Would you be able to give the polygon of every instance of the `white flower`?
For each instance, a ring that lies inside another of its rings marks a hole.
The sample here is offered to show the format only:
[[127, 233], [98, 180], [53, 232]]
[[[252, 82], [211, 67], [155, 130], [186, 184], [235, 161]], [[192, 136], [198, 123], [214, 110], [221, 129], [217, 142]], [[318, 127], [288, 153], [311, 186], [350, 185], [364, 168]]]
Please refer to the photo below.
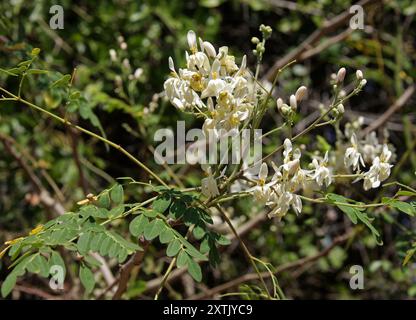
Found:
[[331, 184], [332, 180], [330, 169], [327, 167], [328, 163], [328, 152], [326, 152], [324, 157], [319, 163], [317, 159], [313, 159], [312, 164], [314, 168], [314, 173], [312, 177], [320, 187], [324, 184], [328, 187]]
[[268, 201], [271, 194], [270, 184], [266, 184], [266, 180], [268, 175], [268, 168], [266, 163], [262, 163], [260, 167], [258, 175], [256, 179], [257, 185], [252, 188], [248, 190], [248, 192], [252, 192], [255, 199], [261, 203], [265, 204]]
[[284, 145], [283, 143], [284, 149], [283, 154], [285, 162], [289, 160], [289, 157], [292, 151], [292, 145], [291, 140], [286, 138], [284, 141]]
[[381, 182], [385, 180], [390, 176], [391, 170], [392, 165], [387, 162], [390, 160], [392, 153], [388, 148], [386, 144], [385, 146], [384, 144], [382, 154], [374, 159], [369, 171], [364, 174], [364, 189], [367, 190], [371, 188], [376, 188], [380, 186]]
[[218, 59], [215, 59], [213, 63], [211, 68], [211, 72], [210, 79], [206, 88], [202, 91], [201, 96], [202, 100], [203, 98], [215, 96], [213, 97], [218, 97], [220, 92], [224, 89], [226, 85], [225, 81], [220, 78], [219, 79], [220, 63]]
[[197, 46], [196, 35], [194, 31], [193, 30], [189, 30], [187, 34], [187, 39], [189, 47], [192, 53], [197, 51]]
[[214, 47], [210, 42], [206, 41], [203, 42], [203, 47], [209, 57], [214, 58], [216, 55], [216, 51]]
[[202, 73], [203, 75], [207, 75], [208, 74], [210, 70], [210, 66], [209, 59], [205, 53], [201, 52], [195, 52], [194, 54], [190, 55], [187, 56], [187, 67], [189, 70]]
[[297, 195], [285, 190], [280, 185], [274, 188], [275, 192], [273, 195], [273, 204], [275, 205], [270, 213], [268, 214], [269, 218], [276, 216], [280, 219], [286, 214], [291, 205], [296, 214], [301, 213], [302, 209], [302, 204], [300, 196]]
[[344, 163], [347, 168], [352, 166], [353, 170], [355, 170], [359, 169], [359, 167], [360, 163], [364, 168], [365, 166], [364, 161], [362, 156], [360, 152], [358, 150], [358, 143], [357, 138], [355, 134], [352, 134], [351, 138], [351, 142], [352, 146], [346, 149], [345, 155], [344, 158]]

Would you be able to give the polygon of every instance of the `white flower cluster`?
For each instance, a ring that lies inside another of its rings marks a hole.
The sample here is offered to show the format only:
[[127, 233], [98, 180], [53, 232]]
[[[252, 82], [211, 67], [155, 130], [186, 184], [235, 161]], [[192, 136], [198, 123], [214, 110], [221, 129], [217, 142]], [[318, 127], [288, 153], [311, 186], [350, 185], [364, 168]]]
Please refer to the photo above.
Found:
[[[283, 160], [280, 166], [270, 162], [274, 172], [270, 178], [268, 163], [262, 162], [255, 174], [243, 166], [243, 177], [238, 177], [230, 187], [232, 192], [245, 192], [250, 194], [260, 203], [270, 208], [269, 217], [282, 218], [292, 208], [297, 214], [302, 211], [302, 197], [299, 193], [301, 189], [327, 188], [337, 177], [344, 176], [353, 177], [356, 181], [364, 179], [364, 190], [379, 187], [381, 182], [390, 176], [392, 153], [386, 144], [380, 144], [374, 132], [361, 139], [356, 138], [363, 122], [360, 120], [355, 123], [346, 125], [344, 134], [339, 134], [349, 141], [348, 145], [338, 140], [337, 147], [321, 156], [313, 156], [307, 170], [301, 167], [301, 149], [293, 147], [291, 139], [285, 139], [283, 145]], [[201, 114], [206, 118], [202, 128], [206, 136], [213, 132], [216, 139], [223, 137], [223, 131], [227, 135], [232, 132], [240, 133], [241, 125], [258, 115], [253, 113], [259, 101], [255, 92], [255, 83], [246, 68], [246, 59], [245, 55], [239, 68], [236, 64], [234, 56], [229, 55], [227, 46], [219, 48], [218, 53], [212, 44], [197, 38], [193, 31], [189, 31], [187, 37], [190, 53], [186, 53], [186, 68], [176, 71], [172, 58], [169, 58], [170, 77], [164, 83], [166, 95], [173, 105], [180, 110]], [[201, 182], [202, 193], [208, 198], [219, 196], [221, 189], [216, 182], [221, 179], [226, 180], [225, 174], [226, 168], [220, 173], [208, 165], [203, 164], [202, 168], [206, 176]], [[299, 104], [307, 95], [307, 87], [301, 86], [289, 99], [288, 105], [281, 99], [277, 99], [276, 104], [287, 125], [291, 125]], [[343, 101], [347, 98], [345, 92], [339, 88], [347, 74], [345, 68], [341, 68], [333, 77], [335, 90], [339, 93], [340, 98], [322, 117], [333, 114], [335, 118], [324, 123], [335, 123], [344, 113]], [[358, 92], [366, 83], [362, 73], [359, 69], [356, 73], [357, 83], [354, 93]], [[346, 175], [336, 175], [337, 170], [341, 172], [351, 171]], [[362, 171], [366, 166], [371, 166], [367, 172]], [[339, 166], [339, 158], [344, 163]]]
[[[301, 189], [307, 188], [310, 184], [315, 183], [319, 186], [329, 186], [332, 181], [332, 171], [328, 166], [328, 153], [322, 158], [318, 160], [317, 158], [313, 159], [311, 164], [312, 170], [307, 170], [303, 169], [300, 162], [301, 152], [299, 148], [293, 148], [292, 143], [289, 139], [285, 139], [284, 143], [283, 160], [283, 165], [277, 166], [272, 160], [271, 164], [274, 170], [272, 178], [267, 183], [268, 175], [268, 166], [264, 161], [261, 166], [258, 174], [253, 180], [257, 185], [248, 189], [247, 192], [252, 192], [257, 201], [271, 207], [271, 211], [268, 216], [282, 218], [288, 211], [291, 206], [296, 213], [300, 213], [302, 209], [302, 204], [301, 197], [296, 193]], [[241, 181], [236, 183], [241, 185]]]
[[[346, 148], [344, 158], [344, 163], [346, 167], [351, 169], [354, 173], [362, 175], [364, 189], [367, 190], [379, 187], [382, 181], [386, 180], [390, 176], [392, 164], [388, 163], [392, 160], [392, 153], [389, 149], [387, 144], [381, 144], [377, 138], [376, 133], [372, 132], [363, 139], [359, 140], [356, 133], [357, 129], [360, 129], [363, 123], [363, 118], [359, 118], [355, 123], [346, 125], [345, 136], [350, 138], [350, 146]], [[369, 170], [362, 173], [362, 169], [366, 168], [366, 164], [371, 164]]]
[[194, 31], [189, 31], [187, 37], [190, 53], [186, 52], [186, 68], [176, 71], [173, 60], [169, 57], [169, 67], [172, 75], [164, 82], [164, 88], [167, 96], [173, 105], [178, 109], [196, 111], [204, 115], [205, 119], [203, 127], [204, 132], [208, 137], [208, 132], [212, 132], [215, 138], [219, 138], [219, 132], [227, 133], [232, 130], [238, 129], [241, 123], [248, 119], [255, 104], [255, 96], [252, 92], [252, 87], [250, 78], [246, 76], [246, 55], [243, 59], [239, 68], [235, 62], [235, 57], [228, 54], [228, 47], [224, 46], [219, 48], [218, 53], [212, 44], [199, 38], [199, 48]]

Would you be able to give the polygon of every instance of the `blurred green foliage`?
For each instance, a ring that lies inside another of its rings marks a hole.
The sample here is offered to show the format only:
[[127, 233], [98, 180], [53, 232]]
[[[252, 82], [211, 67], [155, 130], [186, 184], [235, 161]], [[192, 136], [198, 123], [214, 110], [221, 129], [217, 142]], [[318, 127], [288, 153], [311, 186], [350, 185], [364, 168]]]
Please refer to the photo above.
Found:
[[[348, 9], [351, 3], [345, 0], [296, 1], [216, 0], [185, 1], [147, 0], [61, 1], [65, 14], [64, 30], [51, 30], [48, 24], [50, 7], [55, 1], [3, 0], [0, 5], [0, 68], [8, 69], [29, 58], [32, 48], [41, 48], [40, 59], [34, 62], [36, 68], [57, 71], [29, 76], [21, 89], [25, 98], [93, 131], [100, 131], [160, 172], [161, 178], [170, 177], [154, 163], [151, 149], [153, 134], [158, 128], [171, 126], [175, 120], [184, 119], [162, 98], [163, 82], [168, 72], [167, 61], [169, 56], [183, 62], [187, 31], [191, 29], [218, 46], [227, 44], [238, 58], [251, 51], [250, 37], [256, 35], [259, 23], [269, 24], [275, 30], [267, 48], [262, 73], [267, 71], [277, 59], [296, 47], [327, 20]], [[310, 103], [301, 113], [305, 117], [318, 108], [318, 101], [327, 99], [327, 79], [341, 66], [363, 70], [369, 82], [363, 93], [351, 101], [348, 114], [349, 118], [368, 117], [368, 124], [393, 103], [416, 79], [415, 26], [416, 3], [411, 0], [395, 0], [371, 7], [365, 17], [366, 30], [353, 32], [343, 41], [334, 44], [308, 60], [299, 62], [282, 74], [278, 89], [280, 95], [287, 95], [303, 84], [311, 88]], [[414, 220], [396, 210], [376, 212], [375, 226], [382, 234], [384, 246], [379, 248], [369, 233], [363, 230], [352, 242], [337, 246], [327, 255], [294, 271], [279, 273], [280, 284], [289, 298], [416, 298], [415, 269], [414, 259], [402, 268], [402, 261], [416, 238]], [[96, 194], [114, 183], [116, 177], [130, 176], [143, 180], [145, 173], [139, 171], [118, 154], [109, 150], [101, 143], [83, 136], [18, 104], [2, 103], [0, 107], [0, 133], [14, 138], [17, 152], [22, 154], [49, 191], [62, 200], [69, 211], [88, 193]], [[350, 226], [349, 220], [340, 212], [323, 205], [308, 205], [301, 216], [289, 215], [281, 222], [266, 221], [246, 236], [253, 253], [276, 267], [318, 253]], [[0, 242], [24, 234], [38, 223], [52, 218], [42, 207], [28, 175], [15, 158], [0, 145]], [[415, 101], [411, 100], [401, 113], [392, 118], [390, 138], [397, 148], [398, 163], [393, 172], [394, 178], [413, 187], [416, 167], [415, 142]], [[240, 250], [223, 251], [219, 268], [202, 267], [210, 287], [250, 272]], [[146, 257], [143, 271], [149, 279], [162, 274], [164, 262], [158, 259], [159, 246], [153, 246]], [[365, 289], [353, 291], [349, 287], [349, 265], [362, 264], [365, 270]], [[322, 149], [330, 147], [333, 131], [324, 130], [302, 140], [303, 144], [315, 144]], [[171, 167], [188, 186], [198, 186], [199, 174], [191, 167]], [[233, 205], [236, 217], [248, 218], [255, 215], [259, 208], [245, 200], [238, 200]], [[132, 201], [143, 201], [151, 191], [141, 186], [126, 187], [126, 197]], [[70, 92], [48, 85], [68, 74], [70, 79], [76, 68], [74, 82]], [[143, 278], [130, 284], [127, 296], [133, 298], [141, 295], [144, 290]], [[17, 91], [18, 81], [1, 73], [0, 83], [13, 92]], [[338, 188], [365, 201], [369, 201], [356, 186], [347, 184]], [[184, 297], [180, 283], [165, 295], [171, 298]], [[0, 280], [6, 275], [7, 262], [0, 259]], [[264, 123], [265, 129], [275, 127], [276, 121], [270, 116], [270, 122]], [[189, 117], [185, 119], [188, 127], [200, 125]], [[109, 52], [113, 48], [118, 58], [112, 62]], [[143, 71], [137, 79], [131, 77], [139, 67]], [[374, 199], [381, 198], [383, 191], [369, 195]], [[255, 58], [249, 53], [248, 62], [253, 66]], [[119, 47], [123, 41], [127, 44], [126, 51]], [[125, 232], [129, 229], [126, 223], [120, 227]]]

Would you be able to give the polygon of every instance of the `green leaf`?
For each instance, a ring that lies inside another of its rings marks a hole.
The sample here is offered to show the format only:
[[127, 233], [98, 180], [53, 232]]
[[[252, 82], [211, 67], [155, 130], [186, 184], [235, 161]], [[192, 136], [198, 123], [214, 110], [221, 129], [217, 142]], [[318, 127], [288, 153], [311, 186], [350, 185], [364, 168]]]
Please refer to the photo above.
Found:
[[99, 234], [95, 234], [92, 239], [90, 245], [90, 250], [96, 252], [99, 250], [103, 239], [104, 239], [105, 235], [102, 233], [97, 233]]
[[159, 238], [160, 242], [163, 243], [168, 243], [174, 239], [174, 234], [171, 230], [170, 228], [166, 228], [160, 233]]
[[128, 253], [126, 249], [122, 248], [121, 248], [118, 255], [118, 261], [119, 263], [123, 263], [126, 259], [128, 257]]
[[85, 232], [81, 234], [77, 242], [77, 246], [78, 250], [81, 255], [85, 255], [88, 252], [90, 240], [91, 240], [92, 233], [90, 232]]
[[171, 198], [169, 194], [165, 193], [157, 197], [155, 201], [153, 203], [153, 208], [156, 212], [163, 213], [166, 211], [171, 203]]
[[197, 209], [198, 208], [190, 207], [185, 210], [185, 212], [183, 218], [182, 218], [185, 223], [186, 226], [189, 226], [193, 224], [197, 224], [200, 220], [199, 213]]
[[104, 256], [107, 255], [111, 245], [113, 242], [111, 238], [106, 235], [105, 234], [105, 239], [103, 240], [99, 250], [100, 255]]
[[414, 192], [409, 191], [405, 190], [399, 190], [396, 194], [396, 196], [402, 196], [415, 197], [416, 195], [416, 193]]
[[31, 69], [27, 71], [27, 74], [46, 74], [50, 71], [47, 70], [35, 69]]
[[119, 252], [120, 246], [118, 243], [113, 243], [110, 248], [109, 251], [108, 256], [111, 258], [113, 258], [117, 256]]
[[331, 194], [327, 194], [327, 198], [331, 201], [328, 202], [332, 203], [337, 202], [336, 206], [342, 211], [347, 214], [348, 217], [354, 225], [355, 224], [359, 221], [358, 220], [356, 214], [357, 210], [353, 207], [346, 205], [342, 205], [337, 203], [347, 203], [348, 205], [347, 198], [344, 197], [339, 195], [330, 193]]
[[157, 237], [166, 227], [163, 221], [159, 219], [155, 219], [148, 224], [147, 225], [144, 230], [144, 236], [146, 240], [151, 240]]
[[183, 250], [179, 252], [177, 259], [176, 264], [178, 268], [184, 267], [188, 264], [188, 260], [190, 260], [191, 259], [187, 253]]
[[124, 211], [124, 205], [121, 204], [114, 208], [110, 210], [109, 215], [109, 217], [116, 217], [121, 215]]
[[88, 255], [84, 257], [84, 261], [90, 265], [92, 267], [99, 267], [103, 264], [93, 256], [89, 255]]
[[6, 73], [8, 75], [13, 76], [17, 76], [20, 74], [13, 72], [13, 70], [9, 70], [1, 69], [0, 67], [0, 72]]
[[32, 256], [34, 257], [27, 263], [27, 270], [32, 273], [38, 274], [44, 277], [50, 276], [49, 275], [49, 265], [47, 261], [43, 256], [38, 253]]
[[219, 245], [226, 246], [230, 244], [231, 244], [231, 242], [229, 238], [223, 235], [220, 235], [216, 241]]
[[80, 269], [79, 275], [81, 282], [83, 285], [87, 293], [91, 293], [95, 286], [95, 280], [94, 276], [92, 272], [89, 268], [85, 266], [81, 266]]
[[184, 202], [180, 201], [174, 201], [169, 210], [171, 215], [177, 220], [179, 220], [184, 214], [186, 210], [186, 206]]
[[195, 258], [206, 261], [207, 259], [207, 257], [202, 254], [178, 232], [176, 230], [172, 229], [175, 234], [175, 236], [182, 244], [186, 249], [187, 253]]
[[50, 267], [54, 266], [58, 266], [62, 268], [63, 274], [63, 278], [65, 278], [66, 272], [66, 266], [64, 261], [59, 252], [55, 251], [52, 251], [51, 257], [49, 263]]
[[130, 234], [136, 237], [140, 236], [144, 231], [145, 227], [149, 224], [149, 222], [148, 218], [141, 214], [133, 219], [130, 224], [129, 227]]
[[70, 74], [66, 74], [59, 79], [52, 83], [51, 88], [64, 87], [66, 87], [68, 85], [71, 78], [71, 76]]
[[114, 186], [110, 192], [110, 194], [112, 201], [116, 204], [122, 204], [124, 200], [124, 191], [122, 186], [118, 184], [119, 185]]
[[10, 294], [16, 284], [17, 279], [16, 274], [12, 272], [8, 275], [3, 283], [2, 282], [1, 291], [2, 297], [4, 298]]
[[197, 262], [196, 262], [192, 259], [188, 259], [188, 271], [195, 281], [200, 282], [201, 282], [202, 278], [202, 273], [201, 268]]
[[158, 214], [158, 212], [154, 210], [145, 210], [144, 209], [143, 214], [150, 218], [155, 218]]
[[170, 257], [172, 257], [176, 256], [181, 248], [181, 242], [177, 239], [175, 239], [171, 242], [170, 242], [166, 250], [166, 255]]
[[109, 192], [106, 191], [99, 196], [98, 201], [98, 205], [103, 208], [109, 209], [110, 205], [110, 199]]
[[410, 203], [405, 202], [397, 200], [391, 199], [387, 202], [389, 206], [390, 206], [399, 210], [411, 216], [414, 216], [416, 211]]
[[193, 230], [193, 234], [195, 238], [195, 239], [199, 240], [203, 238], [206, 233], [205, 229], [199, 226], [196, 226]]

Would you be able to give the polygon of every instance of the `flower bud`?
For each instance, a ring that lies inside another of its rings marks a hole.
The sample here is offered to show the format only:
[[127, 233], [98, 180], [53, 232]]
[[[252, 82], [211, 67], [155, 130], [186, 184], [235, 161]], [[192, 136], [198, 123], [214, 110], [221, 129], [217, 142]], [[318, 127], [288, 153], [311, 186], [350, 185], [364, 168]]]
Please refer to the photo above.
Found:
[[345, 108], [344, 108], [343, 104], [339, 104], [337, 107], [337, 111], [341, 114], [343, 114], [345, 112]]
[[203, 41], [203, 46], [205, 51], [206, 51], [208, 56], [214, 58], [216, 55], [216, 51], [214, 47], [210, 42], [206, 41], [204, 43]]
[[288, 105], [284, 104], [281, 109], [280, 109], [283, 116], [288, 116], [292, 111], [292, 110]]
[[256, 37], [252, 37], [251, 40], [251, 41], [253, 44], [257, 44], [261, 41]]
[[362, 80], [363, 78], [363, 74], [361, 70], [357, 70], [356, 73], [356, 77], [358, 80]]
[[290, 98], [290, 105], [291, 109], [295, 112], [297, 109], [297, 100], [295, 95], [291, 95]]
[[266, 38], [266, 39], [270, 37], [272, 33], [272, 28], [269, 26], [267, 26], [263, 24], [261, 24], [259, 30], [261, 32], [262, 32], [264, 38]]
[[281, 109], [283, 105], [283, 100], [280, 98], [278, 98], [276, 102], [277, 104], [278, 109], [281, 110]]
[[139, 79], [143, 73], [143, 69], [141, 68], [137, 68], [134, 73], [134, 77], [135, 79]]
[[346, 70], [343, 66], [342, 68], [340, 68], [338, 72], [336, 77], [336, 81], [338, 84], [343, 82], [346, 74]]
[[115, 62], [117, 59], [117, 54], [115, 50], [114, 49], [110, 49], [109, 52], [111, 61]]
[[305, 96], [307, 92], [307, 88], [304, 86], [302, 86], [298, 88], [295, 94], [296, 100], [300, 102]]
[[360, 82], [360, 86], [363, 87], [366, 85], [367, 81], [366, 79], [362, 79]]
[[196, 34], [195, 33], [193, 30], [189, 30], [187, 34], [187, 41], [190, 49], [192, 50], [196, 50], [197, 46]]
[[126, 50], [127, 48], [127, 43], [126, 42], [122, 42], [120, 45], [120, 47], [122, 50]]

